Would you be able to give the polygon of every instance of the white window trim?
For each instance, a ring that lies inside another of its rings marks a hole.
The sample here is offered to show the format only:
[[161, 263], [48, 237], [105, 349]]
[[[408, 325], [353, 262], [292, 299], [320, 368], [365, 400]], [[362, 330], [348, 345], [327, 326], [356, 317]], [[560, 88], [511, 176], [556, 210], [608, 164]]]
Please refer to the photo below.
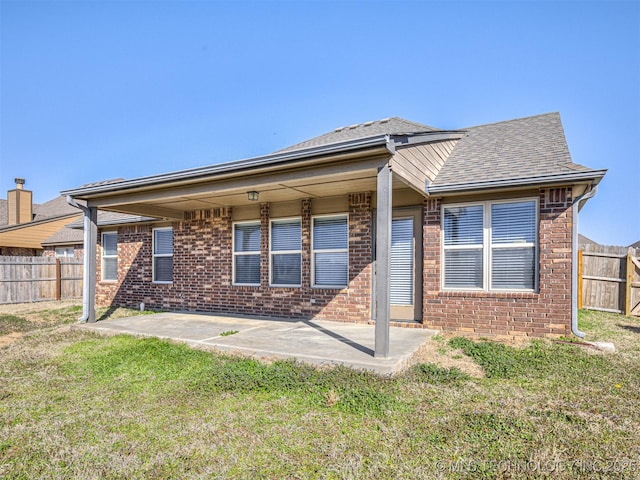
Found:
[[[106, 255], [104, 247], [105, 242], [104, 241], [104, 235], [116, 235], [116, 247], [118, 243], [117, 240], [117, 231], [105, 231], [101, 233], [101, 282], [117, 282], [119, 278], [111, 279], [105, 279], [104, 276], [105, 270], [104, 266], [104, 262], [105, 258], [115, 258], [117, 265], [118, 259], [117, 248], [115, 255]], [[116, 270], [116, 278], [117, 276], [117, 268]]]
[[[233, 222], [232, 227], [232, 280], [233, 278], [232, 285], [237, 286], [259, 286], [262, 284], [260, 282], [256, 283], [242, 283], [236, 282], [236, 263], [235, 259], [238, 254], [238, 256], [245, 255], [258, 255], [260, 262], [261, 267], [261, 247], [256, 253], [255, 251], [249, 252], [235, 252], [235, 233], [236, 225], [258, 225], [262, 227], [260, 219], [257, 220], [245, 221], [241, 221]], [[261, 235], [262, 237], [262, 230]]]
[[[524, 197], [518, 198], [445, 204], [441, 204], [441, 237], [440, 241], [441, 275], [441, 290], [446, 291], [479, 292], [500, 292], [535, 293], [539, 291], [539, 251], [540, 245], [539, 230], [540, 224], [539, 201], [538, 197]], [[520, 243], [498, 244], [494, 247], [491, 240], [491, 205], [515, 203], [522, 203], [526, 202], [535, 202], [535, 243]], [[492, 288], [492, 271], [491, 252], [493, 248], [510, 248], [533, 247], [534, 251], [534, 289], [514, 289]], [[474, 206], [483, 205], [483, 245], [459, 245], [445, 246], [445, 209], [450, 208]], [[462, 288], [445, 287], [445, 277], [446, 273], [445, 250], [469, 250], [474, 249], [483, 249], [483, 288], [470, 287]]]
[[[173, 235], [173, 227], [171, 226], [169, 227], [158, 227], [152, 229], [152, 284], [173, 284], [173, 281], [160, 281], [156, 280], [155, 263], [155, 258], [166, 257], [174, 257], [174, 252], [175, 246], [173, 246], [171, 254], [155, 254], [155, 231], [168, 230], [172, 231], [172, 237]], [[173, 277], [173, 269], [172, 271], [172, 279]], [[175, 265], [172, 266], [175, 267]]]
[[[349, 250], [349, 217], [348, 213], [341, 213], [337, 214], [315, 215], [311, 217], [311, 284], [312, 288], [325, 289], [342, 289], [348, 287], [349, 283], [349, 267], [350, 263]], [[346, 218], [347, 224], [347, 247], [343, 249], [322, 249], [316, 250], [314, 246], [314, 220], [317, 218]], [[343, 285], [317, 285], [315, 282], [315, 273], [316, 253], [347, 253], [347, 283]]]
[[[294, 288], [300, 288], [303, 284], [276, 284], [272, 282], [273, 272], [273, 255], [295, 254], [299, 254], [301, 259], [301, 268], [300, 277], [302, 281], [302, 217], [285, 217], [281, 218], [269, 219], [269, 284], [271, 287]], [[292, 220], [299, 220], [301, 228], [300, 250], [272, 251], [272, 229], [273, 223], [283, 222]]]

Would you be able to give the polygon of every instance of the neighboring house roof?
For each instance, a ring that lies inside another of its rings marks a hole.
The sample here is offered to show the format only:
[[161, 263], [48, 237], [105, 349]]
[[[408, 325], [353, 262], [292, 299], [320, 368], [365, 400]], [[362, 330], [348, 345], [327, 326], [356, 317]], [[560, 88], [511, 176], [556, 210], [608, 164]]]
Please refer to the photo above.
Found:
[[633, 248], [640, 249], [640, 240], [636, 242], [628, 246], [631, 248]]
[[59, 196], [42, 204], [34, 204], [33, 208], [34, 220], [42, 220], [46, 218], [50, 218], [71, 215], [76, 215], [82, 213], [78, 209], [68, 204], [64, 196]]
[[[32, 204], [33, 221], [37, 221], [73, 215], [81, 213], [78, 209], [69, 205], [66, 201], [65, 197], [61, 195], [42, 204]], [[7, 200], [3, 199], [0, 199], [0, 228], [7, 226], [8, 221]], [[15, 226], [26, 225], [28, 222], [22, 224], [14, 225]]]
[[[48, 238], [42, 242], [42, 246], [73, 245], [80, 245], [84, 243], [84, 222], [81, 217], [73, 222], [66, 225]], [[157, 221], [157, 218], [139, 216], [113, 212], [103, 211], [98, 211], [98, 226], [109, 226], [143, 222], [150, 222]]]
[[84, 240], [84, 235], [82, 230], [72, 229], [68, 225], [63, 228], [59, 230], [55, 233], [42, 242], [41, 241], [42, 246], [70, 245], [74, 245], [83, 244]]
[[503, 181], [524, 180], [568, 174], [574, 176], [579, 172], [592, 173], [591, 169], [572, 162], [558, 112], [534, 116], [464, 129], [468, 132], [460, 139], [435, 179], [430, 190], [434, 192], [445, 187], [453, 188], [470, 185]]
[[72, 234], [65, 232], [65, 225], [74, 217], [79, 216], [81, 212], [67, 203], [64, 196], [59, 196], [42, 204], [32, 204], [32, 210], [33, 220], [14, 225], [8, 225], [8, 200], [0, 200], [0, 246], [6, 246], [39, 249], [43, 246], [43, 240], [47, 241], [58, 234], [62, 237]]
[[371, 121], [344, 127], [337, 128], [331, 132], [318, 136], [280, 150], [277, 152], [284, 152], [313, 147], [372, 137], [382, 135], [402, 135], [431, 132], [439, 131], [439, 129], [397, 117], [393, 117], [375, 121]]

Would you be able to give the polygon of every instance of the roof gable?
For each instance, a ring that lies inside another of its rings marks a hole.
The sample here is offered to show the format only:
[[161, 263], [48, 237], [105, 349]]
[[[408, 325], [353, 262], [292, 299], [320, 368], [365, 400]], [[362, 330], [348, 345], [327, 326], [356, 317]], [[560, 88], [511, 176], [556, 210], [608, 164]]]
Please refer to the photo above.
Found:
[[468, 128], [466, 133], [459, 141], [435, 179], [433, 186], [458, 185], [482, 182], [529, 178], [570, 173], [587, 172], [592, 170], [572, 162], [558, 112], [534, 116]]

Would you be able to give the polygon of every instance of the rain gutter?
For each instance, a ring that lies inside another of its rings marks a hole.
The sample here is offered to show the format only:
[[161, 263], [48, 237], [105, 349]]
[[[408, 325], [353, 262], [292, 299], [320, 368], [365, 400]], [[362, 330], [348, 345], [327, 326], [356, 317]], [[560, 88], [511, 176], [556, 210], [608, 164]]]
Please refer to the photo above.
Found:
[[512, 187], [523, 187], [537, 185], [545, 185], [561, 183], [572, 183], [590, 180], [593, 181], [596, 186], [608, 170], [592, 170], [581, 172], [576, 172], [511, 179], [490, 180], [460, 184], [436, 185], [430, 185], [427, 194], [434, 195], [452, 193], [456, 194], [461, 193], [468, 193], [474, 191]]
[[85, 324], [90, 318], [91, 306], [90, 302], [92, 301], [91, 296], [90, 282], [96, 280], [89, 277], [93, 271], [92, 266], [90, 262], [95, 262], [95, 255], [88, 254], [91, 250], [89, 247], [92, 242], [90, 235], [91, 229], [91, 213], [90, 208], [79, 203], [70, 195], [66, 195], [66, 200], [68, 204], [83, 211], [84, 223], [84, 244], [83, 273], [83, 306], [82, 315], [77, 321]]
[[586, 334], [578, 329], [578, 274], [578, 220], [579, 210], [583, 207], [579, 204], [583, 204], [589, 199], [596, 195], [597, 189], [597, 185], [593, 185], [589, 191], [576, 198], [572, 206], [572, 276], [571, 299], [571, 330], [573, 334], [580, 338], [584, 338]]

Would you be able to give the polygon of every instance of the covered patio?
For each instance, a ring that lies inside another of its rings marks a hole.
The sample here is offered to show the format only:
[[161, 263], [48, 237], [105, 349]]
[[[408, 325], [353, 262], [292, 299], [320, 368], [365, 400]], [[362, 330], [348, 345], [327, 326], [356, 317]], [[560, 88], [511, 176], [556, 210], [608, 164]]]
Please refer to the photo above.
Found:
[[209, 315], [188, 313], [171, 313], [167, 312], [74, 325], [75, 329], [87, 330], [110, 335], [123, 334], [167, 339], [186, 343], [194, 347], [270, 360], [289, 359], [320, 366], [344, 365], [351, 368], [369, 370], [381, 375], [393, 375], [409, 365], [414, 354], [435, 332], [430, 330], [409, 328], [391, 327], [389, 355], [383, 359], [374, 357], [374, 326], [370, 325], [314, 320], [289, 320], [236, 316]]
[[[339, 296], [350, 305], [337, 308], [343, 312], [356, 308], [359, 322], [375, 320], [375, 325], [366, 328], [374, 357], [382, 359], [390, 358], [390, 320], [400, 318], [392, 315], [390, 275], [391, 228], [396, 208], [413, 207], [415, 223], [411, 250], [415, 264], [411, 267], [410, 304], [406, 309], [409, 321], [420, 322], [422, 318], [422, 238], [422, 208], [427, 169], [408, 169], [409, 161], [400, 154], [396, 155], [396, 142], [407, 143], [406, 135], [395, 139], [386, 134], [334, 144], [279, 152], [265, 157], [113, 183], [96, 184], [65, 192], [71, 203], [83, 209], [85, 216], [86, 274], [83, 321], [95, 322], [96, 273], [97, 209], [126, 214], [150, 216], [178, 225], [211, 217], [221, 217], [229, 230], [233, 222], [251, 220], [262, 223], [261, 274], [258, 295], [277, 296], [284, 290], [270, 280], [269, 265], [271, 256], [269, 235], [271, 218], [301, 217], [303, 237], [309, 239], [311, 216], [339, 212], [350, 221], [348, 255], [350, 260], [347, 285], [331, 290], [317, 288], [310, 279], [311, 243], [308, 239], [302, 247], [303, 278], [298, 290], [304, 295], [303, 304], [287, 305], [282, 310], [306, 309], [314, 311], [301, 317], [312, 318], [327, 305], [315, 297], [324, 291], [328, 302]], [[197, 311], [209, 311], [208, 305], [182, 305], [182, 298], [193, 297], [191, 303], [199, 301], [187, 287], [174, 282], [174, 287], [184, 289], [174, 301], [179, 307], [160, 305], [161, 309]], [[430, 142], [450, 142], [461, 136], [457, 133], [427, 131], [421, 134], [420, 141], [426, 143], [425, 149], [432, 149]], [[232, 296], [247, 289], [220, 277], [210, 296], [219, 295], [219, 284], [230, 289], [225, 294]], [[189, 277], [198, 267], [176, 258], [176, 269], [185, 268], [184, 277]], [[190, 252], [206, 232], [199, 232], [192, 244], [184, 246], [183, 252]], [[197, 260], [202, 262], [218, 245], [212, 244]], [[222, 256], [209, 270], [226, 261]], [[126, 304], [132, 305], [145, 300], [146, 296]], [[200, 281], [188, 278], [185, 284], [196, 284]], [[239, 305], [258, 298], [242, 298]], [[403, 333], [394, 332], [401, 345]], [[415, 330], [411, 329], [403, 335], [415, 336]], [[336, 308], [323, 318], [336, 314]], [[138, 286], [124, 288], [133, 292]], [[86, 206], [77, 203], [76, 199], [86, 202]], [[238, 308], [237, 314], [249, 313]]]

